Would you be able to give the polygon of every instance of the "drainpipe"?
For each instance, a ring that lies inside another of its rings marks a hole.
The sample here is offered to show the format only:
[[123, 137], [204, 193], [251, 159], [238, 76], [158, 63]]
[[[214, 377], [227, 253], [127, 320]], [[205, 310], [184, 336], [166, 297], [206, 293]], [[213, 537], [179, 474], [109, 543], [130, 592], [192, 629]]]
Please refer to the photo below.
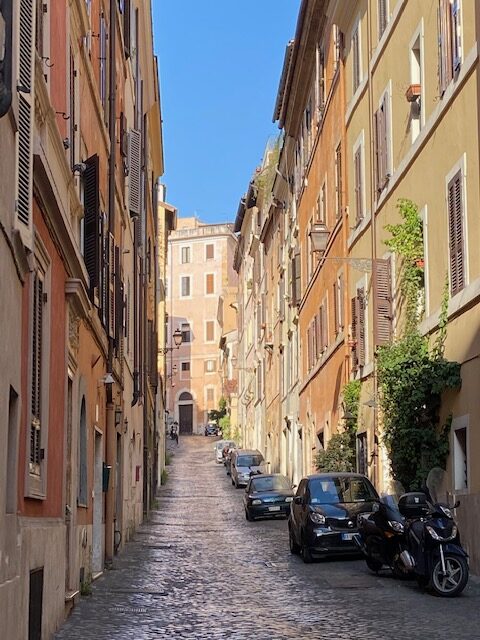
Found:
[[[108, 229], [114, 236], [115, 230], [115, 184], [116, 162], [116, 74], [115, 70], [116, 48], [116, 0], [110, 0], [110, 8], [109, 23], [110, 27], [109, 46], [109, 131], [110, 146], [108, 190], [108, 206], [109, 216]], [[108, 490], [106, 494], [105, 515], [105, 556], [108, 561], [112, 561], [114, 553], [114, 529], [115, 507], [115, 475], [113, 471], [116, 467], [116, 447], [115, 406], [113, 396], [115, 383], [107, 386], [106, 424], [107, 429], [106, 444], [106, 462], [110, 469], [110, 480]], [[108, 358], [107, 371], [113, 374], [113, 337], [108, 336]], [[110, 255], [110, 242], [108, 241], [106, 253], [107, 265], [114, 259], [114, 255]], [[106, 313], [107, 334], [110, 326], [110, 306], [108, 303]]]
[[3, 19], [4, 27], [4, 47], [3, 56], [0, 60], [0, 118], [4, 116], [9, 110], [11, 105], [12, 95], [11, 87], [12, 81], [12, 0], [3, 0], [0, 4], [0, 14]]

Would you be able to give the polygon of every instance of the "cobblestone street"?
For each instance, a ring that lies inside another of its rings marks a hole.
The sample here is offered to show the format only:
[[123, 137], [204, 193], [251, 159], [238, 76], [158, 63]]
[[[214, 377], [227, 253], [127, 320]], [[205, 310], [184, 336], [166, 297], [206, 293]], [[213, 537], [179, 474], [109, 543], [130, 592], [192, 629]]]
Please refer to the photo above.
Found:
[[246, 522], [241, 502], [243, 491], [233, 488], [223, 466], [214, 463], [213, 440], [201, 437], [183, 437], [174, 454], [167, 485], [162, 490], [152, 519], [141, 528], [121, 556], [116, 559], [114, 569], [105, 573], [94, 585], [92, 597], [83, 598], [57, 636], [56, 640], [152, 640], [156, 638], [262, 640], [304, 639], [345, 640], [405, 638], [470, 639], [479, 638], [478, 611], [480, 604], [480, 587], [478, 581], [472, 581], [461, 598], [446, 600], [421, 593], [414, 582], [397, 582], [386, 573], [378, 578], [370, 574], [362, 560], [320, 561], [308, 566], [289, 553], [286, 521]]

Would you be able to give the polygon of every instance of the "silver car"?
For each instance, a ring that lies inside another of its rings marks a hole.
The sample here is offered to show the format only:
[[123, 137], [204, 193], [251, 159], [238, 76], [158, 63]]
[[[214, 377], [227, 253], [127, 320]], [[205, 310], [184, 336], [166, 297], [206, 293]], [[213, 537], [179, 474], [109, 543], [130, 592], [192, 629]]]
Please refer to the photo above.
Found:
[[231, 479], [232, 483], [237, 489], [241, 486], [246, 486], [250, 480], [251, 476], [258, 473], [266, 473], [268, 464], [264, 459], [262, 454], [258, 450], [242, 449], [238, 449], [233, 452], [231, 459]]

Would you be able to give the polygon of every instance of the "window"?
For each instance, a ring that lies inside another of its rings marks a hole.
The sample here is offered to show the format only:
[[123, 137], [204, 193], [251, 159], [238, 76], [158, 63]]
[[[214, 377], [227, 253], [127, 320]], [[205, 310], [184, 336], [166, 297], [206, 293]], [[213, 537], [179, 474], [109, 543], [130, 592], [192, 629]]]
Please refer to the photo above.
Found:
[[123, 0], [123, 27], [124, 49], [124, 53], [126, 58], [130, 57], [131, 41], [131, 0]]
[[337, 147], [335, 153], [335, 193], [336, 197], [335, 202], [335, 212], [337, 221], [342, 215], [343, 190], [342, 175], [342, 157], [341, 142]]
[[184, 246], [186, 247], [181, 247], [181, 263], [184, 264], [190, 263], [191, 259], [190, 258], [190, 247], [188, 246]]
[[38, 54], [41, 59], [45, 57], [44, 33], [45, 27], [45, 14], [47, 10], [47, 6], [44, 0], [35, 0], [36, 8], [35, 31], [35, 47]]
[[449, 249], [450, 271], [450, 283], [451, 295], [453, 296], [463, 289], [466, 283], [465, 270], [464, 239], [464, 223], [463, 219], [464, 215], [463, 210], [464, 206], [463, 199], [462, 171], [460, 169], [448, 183], [447, 190], [448, 221], [449, 229]]
[[334, 70], [336, 71], [338, 68], [342, 57], [343, 41], [343, 35], [338, 26], [334, 24], [332, 31], [334, 47]]
[[356, 223], [358, 224], [364, 218], [364, 207], [363, 205], [364, 201], [363, 178], [363, 160], [362, 145], [359, 145], [354, 153], [354, 182]]
[[337, 277], [333, 287], [334, 312], [335, 324], [335, 332], [337, 336], [342, 330], [344, 326], [344, 302], [343, 298], [344, 294], [344, 283], [343, 274], [340, 273]]
[[215, 322], [212, 320], [210, 320], [205, 322], [205, 341], [208, 342], [214, 342], [215, 338]]
[[325, 76], [325, 57], [323, 47], [319, 46], [317, 49], [317, 95], [318, 117], [319, 122], [323, 117], [324, 110], [325, 106], [325, 93], [326, 89]]
[[423, 94], [424, 96], [423, 61], [422, 34], [419, 33], [410, 48], [410, 70], [411, 88], [416, 90], [412, 95], [410, 106], [410, 124], [412, 143], [416, 140], [423, 125], [424, 115]]
[[102, 12], [100, 19], [100, 54], [99, 61], [100, 69], [99, 67], [100, 87], [100, 98], [105, 115], [105, 119], [108, 113], [107, 94], [107, 34], [105, 17]]
[[462, 42], [461, 19], [461, 11], [460, 0], [439, 0], [438, 13], [439, 36], [438, 41], [439, 92], [441, 97], [450, 83], [458, 72], [462, 61]]
[[388, 0], [378, 0], [378, 27], [379, 39], [381, 38], [387, 26], [389, 17], [388, 12]]
[[205, 291], [206, 295], [209, 295], [214, 294], [215, 290], [215, 278], [214, 274], [206, 274], [205, 277]]
[[212, 373], [216, 371], [216, 361], [213, 359], [209, 359], [204, 361], [204, 371], [207, 373]]
[[190, 376], [191, 369], [191, 365], [190, 361], [183, 361], [185, 362], [181, 362], [181, 368], [180, 377], [183, 381], [183, 379], [188, 379]]
[[465, 416], [461, 418], [458, 418], [453, 421], [454, 432], [454, 449], [453, 454], [455, 490], [464, 490], [468, 489], [468, 460], [467, 437], [467, 426], [460, 426], [459, 428], [455, 428], [455, 423], [466, 424]]
[[100, 252], [101, 241], [100, 236], [101, 226], [99, 194], [99, 159], [97, 154], [87, 159], [86, 164], [86, 169], [82, 176], [84, 199], [84, 259], [89, 278], [90, 287], [89, 292], [91, 300], [94, 301], [95, 297], [95, 290], [97, 287], [97, 297], [100, 283]]
[[366, 301], [364, 288], [358, 288], [355, 296], [351, 301], [351, 315], [352, 319], [351, 332], [352, 356], [352, 370], [355, 371], [359, 367], [363, 367], [365, 363], [366, 353], [366, 329], [365, 325], [366, 319]]
[[360, 39], [360, 24], [358, 22], [352, 34], [352, 40], [351, 45], [352, 49], [353, 77], [353, 93], [355, 93], [361, 82], [362, 78], [361, 60]]
[[390, 344], [392, 337], [392, 316], [393, 310], [392, 301], [391, 278], [391, 267], [390, 260], [374, 259], [372, 269], [374, 304], [374, 340], [376, 346], [382, 346]]
[[181, 325], [182, 339], [182, 344], [185, 343], [190, 343], [191, 341], [191, 328], [189, 323], [182, 323]]
[[190, 280], [190, 276], [182, 276], [181, 279], [181, 297], [188, 297], [191, 295]]
[[8, 420], [7, 449], [6, 472], [6, 500], [5, 507], [6, 513], [17, 513], [17, 473], [18, 451], [18, 436], [19, 402], [18, 395], [14, 389], [10, 386], [9, 393]]
[[390, 151], [389, 120], [388, 97], [388, 92], [384, 92], [383, 96], [379, 107], [375, 114], [375, 141], [376, 163], [376, 185], [377, 196], [378, 198], [387, 184], [390, 177], [390, 161], [389, 163]]
[[327, 199], [326, 188], [326, 177], [323, 183], [317, 200], [317, 204], [315, 216], [315, 222], [320, 223], [326, 223], [326, 212], [327, 202], [326, 197]]
[[291, 298], [292, 306], [299, 306], [301, 299], [301, 255], [299, 250], [297, 248], [291, 262]]
[[86, 409], [85, 396], [82, 399], [80, 414], [79, 437], [79, 447], [78, 454], [79, 458], [78, 473], [78, 497], [77, 495], [78, 505], [87, 506], [87, 495], [88, 491], [87, 478], [87, 428]]
[[212, 387], [208, 387], [206, 390], [206, 399], [210, 406], [211, 406], [214, 404], [215, 400], [214, 401], [215, 393], [215, 389]]
[[357, 472], [363, 475], [367, 475], [368, 469], [368, 453], [367, 432], [357, 434]]
[[205, 248], [206, 261], [207, 260], [213, 260], [214, 258], [214, 244], [207, 244]]

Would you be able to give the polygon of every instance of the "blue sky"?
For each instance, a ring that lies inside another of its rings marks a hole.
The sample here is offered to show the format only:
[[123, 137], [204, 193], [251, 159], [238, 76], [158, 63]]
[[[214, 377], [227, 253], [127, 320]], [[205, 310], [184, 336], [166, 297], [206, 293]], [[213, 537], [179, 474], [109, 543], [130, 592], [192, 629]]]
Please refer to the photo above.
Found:
[[204, 222], [234, 221], [239, 201], [255, 168], [261, 161], [268, 138], [279, 130], [271, 123], [286, 44], [294, 35], [300, 0], [153, 0], [155, 47], [159, 59], [162, 99], [165, 169], [164, 181], [167, 186], [167, 200], [179, 209], [180, 216], [196, 215]]

